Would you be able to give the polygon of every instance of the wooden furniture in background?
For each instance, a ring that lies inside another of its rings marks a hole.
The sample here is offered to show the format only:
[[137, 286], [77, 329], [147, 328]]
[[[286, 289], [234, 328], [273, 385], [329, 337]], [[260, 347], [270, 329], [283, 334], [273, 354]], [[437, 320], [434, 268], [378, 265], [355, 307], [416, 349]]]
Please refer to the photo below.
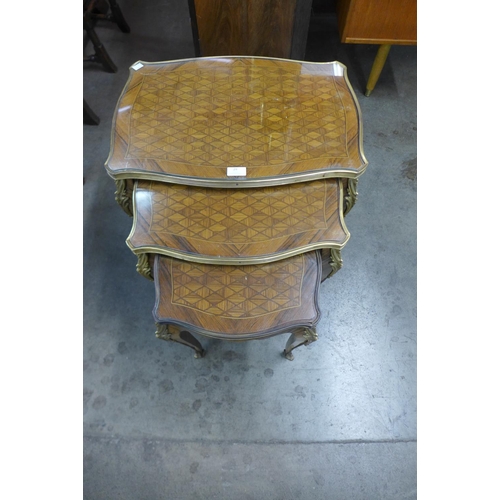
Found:
[[129, 33], [130, 29], [116, 0], [84, 0], [83, 5], [83, 27], [89, 38], [94, 48], [94, 53], [83, 58], [84, 62], [97, 62], [101, 64], [106, 71], [116, 73], [117, 68], [99, 38], [95, 30], [96, 23], [103, 20], [115, 23], [123, 33]]
[[83, 123], [87, 125], [97, 125], [100, 123], [100, 119], [88, 104], [84, 98], [83, 101]]
[[380, 44], [367, 84], [365, 95], [369, 96], [375, 87], [388, 55], [391, 45], [417, 45], [417, 0], [336, 0], [338, 24], [341, 40], [344, 43], [371, 44]]
[[269, 58], [229, 56], [154, 63], [139, 61], [131, 67], [129, 78], [115, 110], [110, 153], [104, 167], [117, 184], [116, 201], [134, 219], [127, 244], [138, 257], [137, 271], [155, 282], [156, 298], [154, 313], [158, 338], [189, 345], [200, 358], [205, 352], [192, 333], [228, 340], [250, 340], [288, 332], [292, 333], [283, 353], [292, 360], [292, 349], [317, 340], [316, 325], [320, 316], [317, 304], [319, 284], [342, 267], [340, 252], [350, 237], [343, 218], [357, 200], [357, 180], [368, 164], [363, 154], [361, 116], [358, 103], [347, 78], [345, 66], [337, 62], [311, 63]]
[[196, 56], [237, 55], [264, 56], [292, 59], [304, 59], [307, 39], [312, 0], [188, 0], [195, 46]]
[[[100, 20], [115, 22], [122, 32], [129, 33], [130, 29], [116, 0], [83, 0], [83, 27], [94, 49], [94, 54], [82, 57], [84, 62], [99, 62], [107, 72], [117, 73], [117, 67], [109, 55], [99, 38], [95, 30], [96, 23]], [[97, 114], [95, 113], [84, 99], [83, 106], [83, 123], [89, 125], [98, 125], [100, 120]]]

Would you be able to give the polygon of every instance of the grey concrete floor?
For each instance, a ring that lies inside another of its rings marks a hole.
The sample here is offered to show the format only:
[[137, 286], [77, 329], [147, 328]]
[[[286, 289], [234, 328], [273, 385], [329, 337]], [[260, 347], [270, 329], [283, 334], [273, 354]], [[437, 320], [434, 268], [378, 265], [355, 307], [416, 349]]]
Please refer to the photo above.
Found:
[[358, 203], [345, 219], [352, 236], [343, 252], [344, 267], [320, 288], [322, 318], [318, 326], [319, 341], [297, 350], [293, 363], [280, 356], [287, 336], [240, 344], [200, 339], [209, 353], [197, 361], [185, 347], [155, 339], [152, 313], [155, 287], [135, 271], [136, 259], [124, 243], [132, 223], [114, 201], [114, 184], [105, 171], [114, 107], [128, 76], [128, 67], [138, 60], [154, 61], [194, 57], [187, 3], [180, 0], [121, 0], [120, 4], [133, 32], [124, 35], [115, 25], [100, 23], [96, 31], [119, 70], [115, 74], [105, 72], [97, 62], [84, 65], [83, 96], [101, 119], [99, 126], [84, 126], [84, 323], [83, 370], [84, 498], [89, 499], [403, 499], [416, 498], [416, 181], [416, 47], [393, 47], [376, 89], [368, 99], [362, 94], [377, 47], [340, 45], [334, 16], [324, 15], [312, 18], [306, 59], [313, 61], [339, 60], [345, 64], [362, 108], [368, 169], [360, 179]]

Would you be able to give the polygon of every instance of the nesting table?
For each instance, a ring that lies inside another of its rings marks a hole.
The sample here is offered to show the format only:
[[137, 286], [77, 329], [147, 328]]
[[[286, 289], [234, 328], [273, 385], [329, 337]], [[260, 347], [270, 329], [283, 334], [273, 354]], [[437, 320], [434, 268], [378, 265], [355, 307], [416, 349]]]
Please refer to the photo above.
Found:
[[368, 166], [362, 148], [362, 121], [358, 102], [348, 79], [345, 66], [338, 62], [314, 63], [262, 57], [226, 56], [155, 62], [138, 61], [130, 69], [130, 76], [119, 99], [113, 121], [110, 153], [104, 168], [116, 182], [116, 201], [134, 221], [126, 244], [138, 258], [137, 271], [155, 283], [156, 297], [153, 311], [157, 338], [178, 342], [194, 349], [196, 358], [206, 353], [194, 334], [227, 340], [260, 339], [283, 333], [291, 334], [283, 352], [287, 359], [293, 359], [294, 348], [317, 340], [316, 326], [320, 318], [318, 295], [321, 282], [335, 273], [342, 265], [340, 252], [350, 238], [344, 218], [356, 201], [358, 179]]

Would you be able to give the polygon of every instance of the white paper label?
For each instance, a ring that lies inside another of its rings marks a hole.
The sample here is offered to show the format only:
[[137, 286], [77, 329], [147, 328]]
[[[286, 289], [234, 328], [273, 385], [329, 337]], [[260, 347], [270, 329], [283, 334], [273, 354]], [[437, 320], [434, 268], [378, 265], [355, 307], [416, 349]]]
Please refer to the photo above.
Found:
[[227, 176], [246, 176], [246, 167], [227, 167]]
[[132, 66], [131, 67], [132, 69], [137, 70], [138, 70], [144, 66], [142, 63], [138, 62], [136, 63]]

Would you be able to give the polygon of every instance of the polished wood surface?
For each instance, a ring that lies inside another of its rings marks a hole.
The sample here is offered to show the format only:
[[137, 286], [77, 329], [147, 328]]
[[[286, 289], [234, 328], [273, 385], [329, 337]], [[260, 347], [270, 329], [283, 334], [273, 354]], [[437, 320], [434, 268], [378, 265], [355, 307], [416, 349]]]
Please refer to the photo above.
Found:
[[[214, 187], [240, 187], [274, 185], [330, 177], [358, 177], [367, 166], [362, 147], [362, 135], [359, 106], [347, 78], [345, 67], [339, 63], [309, 63], [267, 58], [227, 57], [223, 58], [203, 58], [160, 63], [145, 63], [137, 70], [133, 69], [115, 111], [111, 150], [106, 165], [107, 172], [115, 179], [135, 178]], [[229, 177], [227, 167], [246, 167], [246, 176]]]
[[298, 327], [311, 328], [318, 322], [320, 315], [318, 304], [318, 291], [321, 275], [321, 257], [319, 251], [313, 251], [276, 262], [259, 265], [241, 266], [198, 264], [159, 255], [155, 257], [154, 277], [156, 293], [156, 301], [153, 313], [156, 323], [170, 323], [183, 327], [192, 332], [223, 339], [244, 340], [264, 337], [293, 330]]
[[[105, 168], [116, 183], [115, 199], [134, 222], [127, 244], [138, 257], [137, 270], [155, 283], [156, 300], [153, 312], [159, 339], [181, 343], [193, 349], [197, 358], [206, 352], [192, 333], [227, 340], [252, 340], [290, 332], [283, 355], [293, 360], [293, 349], [318, 340], [315, 326], [319, 320], [318, 291], [320, 282], [338, 271], [342, 265], [340, 250], [350, 238], [343, 219], [356, 202], [358, 178], [368, 166], [363, 153], [361, 115], [342, 63], [310, 63], [267, 58], [228, 56], [156, 63], [139, 62], [131, 67], [130, 76], [117, 105], [113, 122], [111, 149]], [[236, 168], [238, 177], [229, 175]]]
[[369, 76], [365, 91], [365, 96], [370, 96], [376, 85], [392, 45], [417, 45], [417, 0], [337, 0], [336, 4], [338, 23], [341, 41], [345, 43], [380, 44], [378, 51]]
[[134, 225], [126, 242], [134, 253], [158, 253], [197, 262], [234, 264], [270, 262], [317, 248], [342, 248], [350, 238], [342, 216], [342, 182], [336, 178], [297, 184], [234, 190], [177, 185], [147, 181], [137, 181], [134, 192]]
[[216, 56], [239, 55], [274, 57], [292, 59], [304, 59], [312, 4], [312, 0], [188, 0], [196, 56]]
[[342, 43], [390, 44], [415, 45], [417, 41], [417, 0], [337, 0], [338, 24]]
[[194, 0], [194, 7], [199, 37], [201, 56], [247, 55], [286, 58], [291, 57], [291, 41], [297, 0]]

